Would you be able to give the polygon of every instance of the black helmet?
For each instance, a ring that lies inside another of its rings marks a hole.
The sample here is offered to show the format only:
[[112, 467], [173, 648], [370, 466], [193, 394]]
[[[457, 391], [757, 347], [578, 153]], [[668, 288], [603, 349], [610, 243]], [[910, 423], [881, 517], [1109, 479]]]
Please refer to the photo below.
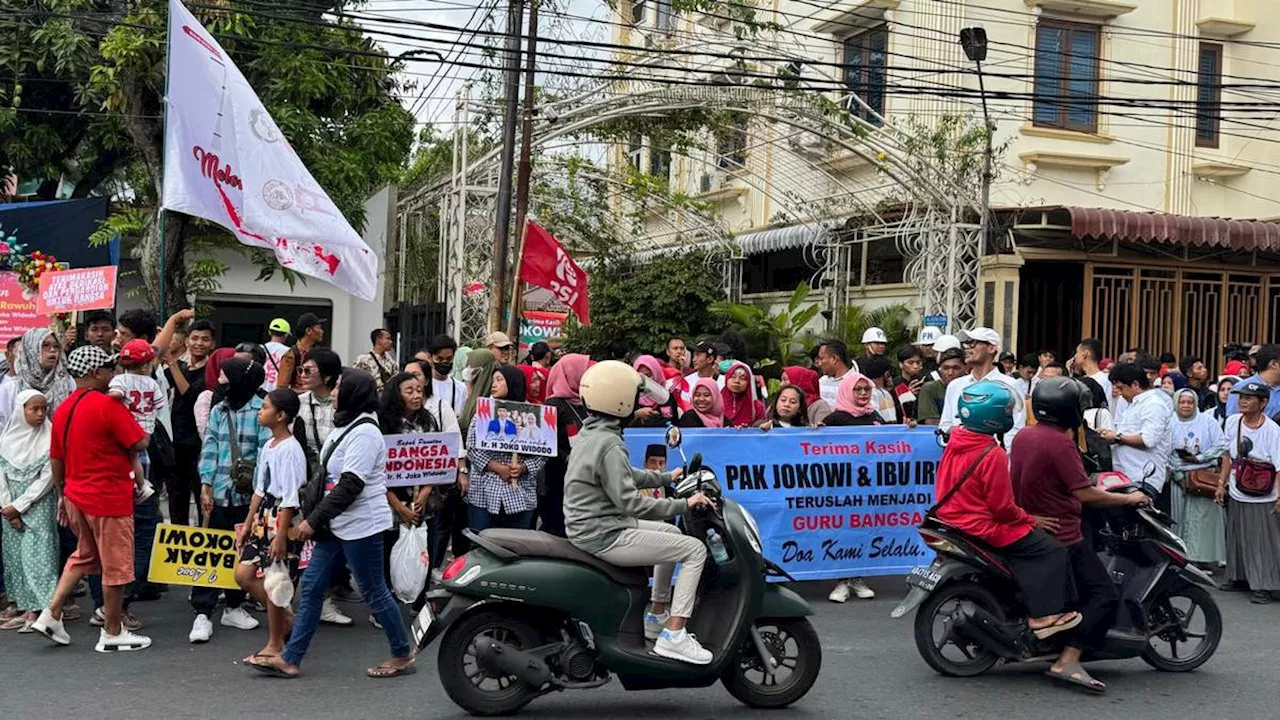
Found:
[[1075, 429], [1082, 423], [1084, 411], [1092, 407], [1092, 392], [1082, 383], [1069, 377], [1049, 377], [1039, 381], [1032, 393], [1031, 402], [1034, 415], [1037, 421], [1044, 422], [1067, 429]]

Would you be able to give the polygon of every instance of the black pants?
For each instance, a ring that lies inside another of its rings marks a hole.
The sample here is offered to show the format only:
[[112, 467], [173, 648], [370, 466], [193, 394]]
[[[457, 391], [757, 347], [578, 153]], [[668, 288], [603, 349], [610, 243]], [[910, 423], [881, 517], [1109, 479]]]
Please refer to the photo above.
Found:
[[466, 503], [461, 492], [454, 487], [437, 487], [433, 492], [444, 492], [444, 498], [440, 506], [429, 520], [430, 546], [430, 561], [432, 570], [442, 566], [451, 542], [455, 557], [466, 553], [470, 548], [470, 542], [462, 533], [468, 526]]
[[997, 549], [1000, 556], [1007, 561], [1022, 593], [1023, 600], [1030, 617], [1043, 617], [1063, 612], [1067, 607], [1070, 596], [1069, 553], [1068, 549], [1044, 531], [1036, 529], [1018, 541]]
[[562, 537], [566, 536], [564, 511], [563, 507], [564, 499], [564, 478], [567, 467], [566, 461], [560, 458], [552, 458], [546, 465], [543, 493], [538, 498], [537, 515], [541, 522], [540, 530], [544, 532]]
[[[222, 590], [216, 587], [194, 587], [191, 593], [191, 604], [195, 613], [212, 617], [217, 604], [219, 593], [225, 592], [227, 609], [239, 608], [246, 598], [246, 593], [239, 590]], [[215, 505], [211, 514], [209, 528], [233, 531], [236, 524], [244, 522], [249, 510], [249, 506], [240, 506], [220, 507]]]
[[1119, 601], [1119, 593], [1107, 569], [1087, 541], [1082, 541], [1067, 547], [1076, 597], [1075, 609], [1082, 615], [1082, 622], [1072, 633], [1071, 646], [1084, 650], [1097, 650], [1102, 648], [1107, 631], [1115, 624]]
[[[203, 523], [203, 514], [200, 509], [199, 496], [201, 486], [198, 467], [201, 445], [175, 445], [175, 453], [176, 469], [167, 480], [169, 514], [170, 522], [179, 525], [190, 525], [190, 505], [193, 499], [196, 503], [198, 520]], [[237, 522], [244, 519], [243, 514]]]

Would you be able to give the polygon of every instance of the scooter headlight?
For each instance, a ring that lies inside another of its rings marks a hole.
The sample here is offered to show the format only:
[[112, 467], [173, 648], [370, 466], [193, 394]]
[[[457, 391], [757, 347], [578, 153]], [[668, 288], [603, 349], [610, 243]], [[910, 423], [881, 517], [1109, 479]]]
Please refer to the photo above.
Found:
[[761, 535], [756, 521], [751, 513], [745, 507], [739, 506], [739, 509], [746, 522], [748, 530], [747, 537], [751, 546], [758, 554], [763, 555], [762, 546]]

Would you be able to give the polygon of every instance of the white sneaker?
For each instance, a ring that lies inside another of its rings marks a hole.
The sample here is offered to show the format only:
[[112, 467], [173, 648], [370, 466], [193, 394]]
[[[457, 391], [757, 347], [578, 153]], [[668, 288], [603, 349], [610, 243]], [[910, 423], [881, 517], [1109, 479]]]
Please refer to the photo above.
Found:
[[343, 626], [350, 626], [354, 623], [353, 619], [341, 612], [334, 602], [331, 598], [325, 598], [323, 602], [320, 618], [320, 622], [328, 624]]
[[196, 616], [189, 634], [189, 642], [193, 644], [201, 644], [209, 641], [213, 632], [213, 625], [208, 616], [204, 614], [200, 614]]
[[224, 610], [220, 622], [222, 626], [243, 630], [252, 630], [259, 627], [260, 622], [242, 607]]
[[383, 627], [376, 617], [377, 616], [371, 615], [368, 618], [369, 622], [373, 627], [381, 630]]
[[144, 480], [141, 486], [135, 489], [135, 503], [141, 503], [146, 501], [152, 497], [155, 492], [153, 484], [148, 480]]
[[54, 618], [48, 609], [43, 609], [36, 621], [32, 624], [31, 629], [42, 634], [55, 643], [64, 646], [69, 645], [71, 641], [62, 621]]
[[862, 579], [855, 579], [852, 583], [852, 590], [858, 599], [873, 599], [875, 595], [874, 591], [870, 589]]
[[658, 616], [652, 613], [646, 613], [644, 619], [644, 634], [647, 640], [657, 640], [661, 634], [670, 618], [669, 612], [664, 612]]
[[[125, 613], [121, 619], [122, 627], [131, 632], [135, 632], [139, 630], [143, 627], [143, 623], [130, 613]], [[104, 627], [106, 622], [104, 609], [100, 607], [95, 609], [89, 620], [89, 624], [96, 627]]]
[[689, 633], [684, 629], [674, 632], [668, 629], [664, 629], [659, 636], [654, 647], [654, 653], [662, 657], [692, 664], [701, 665], [709, 664], [713, 658], [713, 654], [701, 646], [693, 634]]
[[108, 635], [105, 630], [101, 630], [99, 640], [94, 650], [100, 653], [122, 652], [145, 649], [151, 646], [152, 641], [149, 637], [135, 634], [123, 628], [118, 635]]
[[846, 580], [840, 580], [837, 584], [828, 597], [829, 601], [837, 603], [845, 603], [849, 598], [852, 592], [852, 587], [850, 581]]

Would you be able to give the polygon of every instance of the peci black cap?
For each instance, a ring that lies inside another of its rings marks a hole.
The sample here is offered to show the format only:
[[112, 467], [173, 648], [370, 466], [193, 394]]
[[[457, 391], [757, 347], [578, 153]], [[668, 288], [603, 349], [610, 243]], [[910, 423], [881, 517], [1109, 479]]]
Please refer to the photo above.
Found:
[[305, 333], [311, 327], [318, 325], [322, 325], [328, 322], [328, 318], [321, 318], [313, 313], [307, 312], [299, 316], [295, 329], [300, 334]]

